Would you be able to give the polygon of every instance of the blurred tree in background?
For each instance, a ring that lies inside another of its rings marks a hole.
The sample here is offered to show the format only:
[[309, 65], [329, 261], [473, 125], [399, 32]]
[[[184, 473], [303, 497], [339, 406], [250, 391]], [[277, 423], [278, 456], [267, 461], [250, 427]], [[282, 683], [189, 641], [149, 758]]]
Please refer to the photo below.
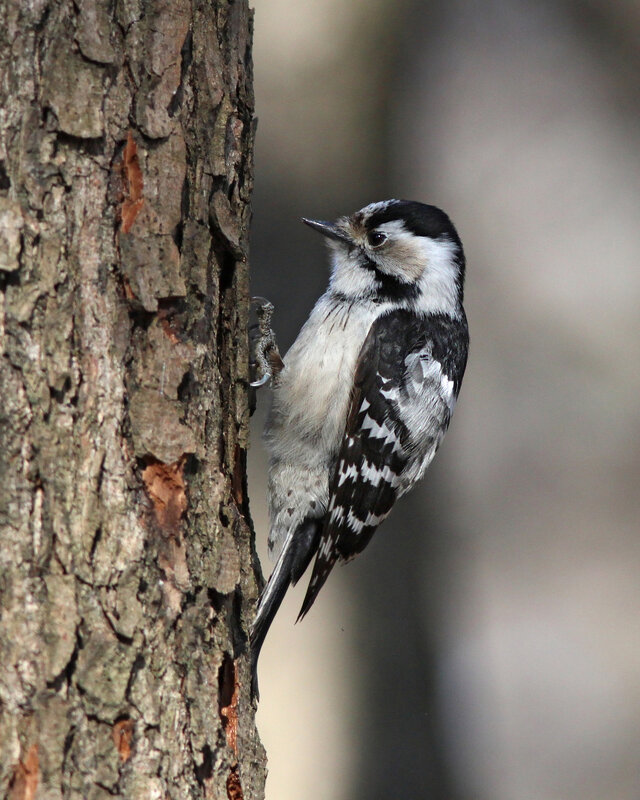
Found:
[[[275, 302], [274, 319], [283, 353], [327, 282], [327, 258], [321, 243], [297, 221], [300, 216], [328, 219], [390, 196], [436, 203], [450, 214], [461, 234], [468, 260], [466, 305], [471, 331], [470, 359], [452, 427], [422, 486], [398, 504], [363, 556], [333, 575], [312, 613], [293, 627], [301, 597], [290, 593], [263, 649], [258, 723], [270, 760], [267, 795], [278, 800], [381, 800], [399, 796], [445, 800], [635, 800], [639, 796], [640, 588], [640, 493], [639, 327], [640, 264], [640, 5], [630, 0], [547, 0], [354, 2], [274, 0], [256, 7], [257, 176], [252, 233], [252, 291]], [[259, 549], [264, 548], [267, 522], [259, 504], [264, 467], [259, 448], [251, 448], [251, 496]], [[282, 716], [289, 720], [291, 736], [281, 736]]]

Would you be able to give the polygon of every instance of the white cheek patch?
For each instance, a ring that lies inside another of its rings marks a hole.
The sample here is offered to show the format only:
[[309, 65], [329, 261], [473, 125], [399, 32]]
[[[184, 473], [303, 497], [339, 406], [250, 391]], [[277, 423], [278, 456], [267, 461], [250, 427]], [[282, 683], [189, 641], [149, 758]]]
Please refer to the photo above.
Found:
[[397, 277], [407, 283], [418, 283], [421, 290], [418, 305], [420, 310], [431, 313], [438, 312], [450, 313], [455, 312], [457, 305], [459, 267], [457, 261], [458, 249], [456, 244], [447, 238], [433, 239], [422, 236], [417, 236], [406, 230], [401, 220], [394, 220], [378, 226], [376, 230], [387, 235], [390, 241], [388, 246], [372, 252], [371, 256], [375, 261], [381, 271]]
[[329, 244], [332, 254], [332, 266], [330, 284], [333, 291], [348, 297], [359, 296], [365, 296], [370, 292], [372, 283], [371, 272], [359, 264], [355, 252], [351, 254], [344, 245], [330, 240]]
[[435, 240], [419, 237], [422, 241], [422, 247], [427, 266], [420, 279], [421, 293], [419, 303], [420, 310], [432, 313], [436, 312], [457, 314], [459, 265], [456, 260], [457, 254], [457, 248], [455, 244], [447, 239]]

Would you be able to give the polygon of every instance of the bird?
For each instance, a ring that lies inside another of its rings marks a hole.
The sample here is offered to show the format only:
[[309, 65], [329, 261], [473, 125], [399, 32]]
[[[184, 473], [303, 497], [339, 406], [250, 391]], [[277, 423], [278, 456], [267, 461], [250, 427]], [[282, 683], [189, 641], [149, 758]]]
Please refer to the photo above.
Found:
[[[328, 288], [316, 303], [292, 346], [282, 359], [270, 328], [257, 345], [257, 362], [265, 373], [255, 386], [272, 381], [272, 401], [263, 436], [268, 453], [269, 555], [276, 564], [261, 594], [250, 634], [252, 695], [259, 699], [257, 668], [259, 654], [269, 628], [289, 586], [297, 583], [314, 559], [311, 575], [298, 620], [308, 613], [336, 562], [347, 562], [363, 550], [394, 505], [424, 474], [444, 438], [458, 397], [467, 361], [469, 334], [463, 303], [465, 257], [460, 236], [447, 214], [438, 207], [414, 201], [394, 199], [373, 203], [334, 222], [302, 218], [303, 222], [323, 235], [330, 249], [331, 272]], [[274, 307], [267, 304], [268, 320]]]

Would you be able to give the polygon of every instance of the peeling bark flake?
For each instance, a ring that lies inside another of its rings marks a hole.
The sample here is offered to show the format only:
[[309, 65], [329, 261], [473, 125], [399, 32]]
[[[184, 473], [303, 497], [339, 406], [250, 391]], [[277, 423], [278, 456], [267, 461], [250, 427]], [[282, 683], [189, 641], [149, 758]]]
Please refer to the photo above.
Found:
[[129, 233], [138, 214], [144, 204], [143, 191], [143, 178], [138, 159], [136, 142], [129, 130], [126, 143], [123, 153], [122, 168], [125, 185], [125, 195], [120, 209], [121, 219], [121, 229], [123, 233]]
[[126, 718], [116, 722], [113, 726], [112, 731], [112, 737], [121, 761], [124, 763], [131, 757], [132, 751], [132, 745], [134, 724], [131, 719]]
[[20, 760], [16, 768], [9, 787], [8, 800], [34, 800], [40, 778], [39, 765], [38, 744], [33, 744], [29, 749], [26, 757], [24, 761]]
[[152, 502], [156, 521], [161, 528], [170, 533], [177, 533], [180, 529], [182, 518], [187, 508], [187, 500], [184, 476], [185, 457], [171, 464], [155, 461], [149, 462], [142, 472], [142, 479], [148, 495]]
[[219, 671], [220, 693], [220, 715], [227, 739], [228, 744], [237, 758], [237, 744], [238, 712], [237, 708], [239, 689], [239, 684], [237, 671], [235, 663], [231, 657], [225, 653], [224, 659]]

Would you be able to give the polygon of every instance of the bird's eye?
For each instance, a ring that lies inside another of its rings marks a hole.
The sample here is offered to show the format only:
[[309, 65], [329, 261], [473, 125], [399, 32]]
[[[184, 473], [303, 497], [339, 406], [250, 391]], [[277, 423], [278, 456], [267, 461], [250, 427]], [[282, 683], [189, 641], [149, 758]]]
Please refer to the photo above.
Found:
[[385, 234], [378, 231], [370, 231], [367, 235], [367, 240], [369, 245], [374, 248], [381, 246], [387, 239], [387, 237]]

